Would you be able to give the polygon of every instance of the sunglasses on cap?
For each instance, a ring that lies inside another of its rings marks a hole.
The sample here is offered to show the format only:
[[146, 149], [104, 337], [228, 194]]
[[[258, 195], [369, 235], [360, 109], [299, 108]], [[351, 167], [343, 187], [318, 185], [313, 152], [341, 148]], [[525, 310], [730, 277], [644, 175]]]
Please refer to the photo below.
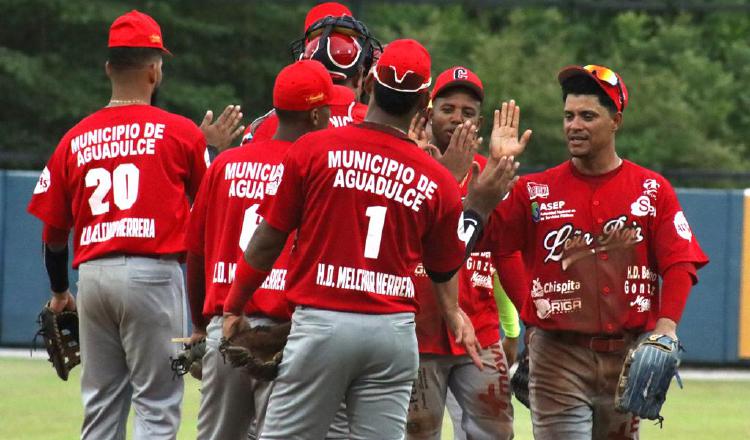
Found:
[[619, 78], [616, 73], [612, 70], [606, 67], [598, 65], [587, 65], [582, 68], [589, 72], [599, 80], [604, 82], [612, 86], [617, 88], [619, 95], [621, 105], [625, 103], [625, 99]]
[[426, 79], [410, 70], [407, 70], [406, 73], [399, 77], [395, 67], [386, 65], [377, 65], [373, 72], [373, 74], [378, 83], [386, 87], [400, 92], [411, 93], [419, 92], [430, 87], [431, 83], [431, 78]]

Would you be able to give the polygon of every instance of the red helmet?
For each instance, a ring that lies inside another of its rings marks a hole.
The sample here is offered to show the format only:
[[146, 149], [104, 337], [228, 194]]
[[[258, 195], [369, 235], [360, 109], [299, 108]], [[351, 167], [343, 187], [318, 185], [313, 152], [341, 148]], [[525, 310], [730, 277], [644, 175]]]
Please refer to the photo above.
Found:
[[339, 33], [331, 33], [328, 38], [324, 38], [320, 35], [313, 38], [306, 45], [305, 50], [301, 58], [317, 60], [325, 65], [332, 77], [337, 78], [345, 79], [355, 73], [357, 68], [360, 63], [362, 54], [362, 47], [358, 39], [353, 36]]

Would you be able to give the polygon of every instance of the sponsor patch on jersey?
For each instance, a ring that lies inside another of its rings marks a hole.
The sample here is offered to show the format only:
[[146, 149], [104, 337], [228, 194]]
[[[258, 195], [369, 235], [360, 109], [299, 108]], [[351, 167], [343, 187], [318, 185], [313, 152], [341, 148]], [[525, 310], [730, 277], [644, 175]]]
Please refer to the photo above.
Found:
[[534, 304], [537, 310], [537, 316], [541, 319], [546, 319], [555, 314], [563, 314], [572, 313], [582, 309], [582, 298], [571, 298], [548, 300], [544, 298], [534, 299]]
[[692, 237], [692, 232], [683, 211], [680, 211], [675, 214], [673, 222], [677, 233], [681, 237], [686, 240], [691, 241]]
[[541, 217], [540, 214], [540, 210], [539, 203], [535, 201], [531, 203], [531, 214], [533, 222], [537, 223], [539, 222]]
[[580, 282], [572, 280], [562, 281], [564, 282], [554, 281], [542, 282], [540, 278], [533, 279], [532, 285], [531, 296], [534, 298], [539, 298], [551, 293], [562, 294], [569, 294], [578, 291], [581, 286]]
[[642, 295], [638, 295], [634, 300], [629, 303], [630, 307], [637, 307], [637, 312], [640, 313], [648, 311], [651, 309], [651, 302], [650, 298], [648, 298]]
[[576, 210], [572, 208], [565, 208], [566, 205], [566, 201], [555, 201], [553, 202], [543, 202], [539, 204], [539, 221], [574, 218]]
[[656, 199], [657, 195], [658, 189], [661, 185], [654, 179], [646, 179], [643, 184], [644, 194], [651, 198]]
[[547, 184], [543, 184], [532, 182], [527, 182], [527, 189], [529, 196], [530, 200], [535, 200], [533, 199], [539, 198], [546, 199], [549, 195], [549, 187]]
[[652, 205], [651, 200], [647, 195], [640, 195], [636, 201], [631, 204], [631, 215], [642, 217], [647, 215], [656, 216], [656, 208]]
[[39, 194], [47, 192], [50, 186], [51, 182], [51, 176], [48, 167], [45, 167], [39, 177], [33, 192], [33, 194]]

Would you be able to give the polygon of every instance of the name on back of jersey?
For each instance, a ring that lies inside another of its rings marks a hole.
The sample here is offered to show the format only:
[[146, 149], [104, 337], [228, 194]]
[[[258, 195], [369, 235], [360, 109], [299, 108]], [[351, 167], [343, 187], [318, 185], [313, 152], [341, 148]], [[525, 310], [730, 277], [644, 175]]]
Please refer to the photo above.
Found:
[[425, 200], [429, 200], [433, 198], [438, 185], [425, 175], [418, 173], [411, 167], [390, 158], [368, 152], [353, 150], [337, 150], [328, 152], [328, 168], [337, 168], [333, 188], [342, 188], [353, 189], [386, 197], [418, 212]]
[[229, 187], [228, 193], [229, 197], [245, 198], [262, 200], [267, 195], [275, 195], [282, 177], [284, 169], [283, 164], [271, 164], [259, 162], [231, 162], [226, 164], [224, 171], [224, 179], [231, 181]]
[[415, 290], [412, 279], [408, 276], [401, 276], [357, 268], [319, 263], [317, 269], [316, 284], [320, 286], [345, 290], [353, 290], [365, 293], [408, 298], [414, 298]]
[[114, 158], [155, 154], [156, 141], [163, 139], [166, 125], [161, 123], [153, 123], [147, 122], [116, 125], [87, 131], [73, 138], [70, 143], [71, 154], [75, 155], [77, 166], [81, 167], [89, 162]]
[[[219, 261], [214, 264], [211, 283], [218, 284], [231, 285], [235, 279], [237, 263], [235, 262], [231, 262]], [[260, 288], [265, 289], [281, 291], [284, 291], [285, 287], [286, 269], [272, 269], [268, 276], [265, 279]]]

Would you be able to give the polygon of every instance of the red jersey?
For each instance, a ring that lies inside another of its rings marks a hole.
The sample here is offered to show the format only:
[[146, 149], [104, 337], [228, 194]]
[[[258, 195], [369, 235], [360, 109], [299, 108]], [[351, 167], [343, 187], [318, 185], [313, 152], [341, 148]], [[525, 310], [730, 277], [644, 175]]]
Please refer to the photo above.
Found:
[[578, 172], [569, 160], [552, 169], [522, 177], [506, 200], [500, 204], [497, 212], [502, 223], [488, 239], [505, 251], [521, 249], [530, 281], [530, 300], [526, 300], [521, 315], [525, 323], [550, 330], [566, 330], [589, 334], [616, 334], [626, 330], [649, 330], [654, 327], [660, 305], [659, 276], [676, 263], [693, 263], [698, 269], [708, 262], [689, 226], [672, 187], [661, 175], [627, 161], [611, 172], [601, 176], [585, 176]]
[[[283, 172], [282, 160], [291, 143], [278, 140], [255, 142], [254, 148], [237, 148], [229, 150], [218, 156], [209, 169], [197, 197], [191, 214], [186, 245], [191, 253], [204, 256], [206, 291], [203, 313], [205, 317], [222, 316], [224, 302], [235, 276], [236, 263], [243, 253], [261, 220], [258, 209], [264, 199], [275, 194]], [[288, 255], [293, 239], [290, 235], [290, 239], [261, 288], [256, 291], [244, 309], [246, 316], [258, 313], [287, 321], [292, 317], [284, 293]]]
[[285, 231], [297, 230], [297, 244], [291, 254], [287, 296], [291, 303], [319, 308], [361, 313], [384, 314], [416, 311], [417, 306], [411, 274], [421, 259], [430, 271], [445, 272], [457, 269], [462, 263], [466, 247], [457, 234], [462, 208], [457, 186], [449, 172], [419, 149], [403, 133], [375, 124], [364, 123], [354, 126], [323, 130], [305, 135], [293, 145], [284, 161], [284, 175], [276, 197], [261, 204], [260, 212], [272, 227]]
[[[330, 127], [342, 127], [351, 124], [357, 124], [363, 122], [367, 112], [367, 105], [355, 101], [355, 97], [354, 92], [347, 88], [339, 85], [339, 94], [343, 94], [343, 88], [350, 92], [344, 96], [336, 97], [343, 100], [338, 103], [333, 103], [329, 106], [331, 114], [329, 120]], [[257, 119], [246, 128], [242, 138], [242, 145], [252, 141], [255, 142], [270, 139], [274, 136], [278, 126], [278, 118], [275, 112], [271, 111]]]
[[74, 231], [74, 269], [83, 262], [111, 253], [155, 255], [185, 252], [184, 241], [189, 211], [188, 195], [194, 198], [206, 169], [208, 158], [205, 138], [199, 128], [190, 120], [152, 106], [130, 105], [102, 109], [84, 119], [65, 134], [43, 171], [28, 207], [29, 212], [55, 228]]
[[[494, 296], [492, 277], [495, 272], [490, 252], [473, 252], [459, 272], [459, 305], [470, 318], [475, 329], [477, 338], [482, 347], [486, 347], [500, 340], [499, 327], [499, 315]], [[462, 345], [455, 343], [455, 337], [449, 331], [443, 319], [434, 294], [432, 284], [422, 266], [418, 265], [414, 274], [414, 279], [420, 310], [416, 317], [416, 329], [420, 353], [427, 353], [445, 355], [462, 355], [466, 353]], [[471, 178], [471, 168], [469, 174], [459, 185], [460, 195], [465, 196], [468, 190], [468, 183]], [[486, 164], [486, 158], [477, 154], [474, 159], [482, 170]]]

